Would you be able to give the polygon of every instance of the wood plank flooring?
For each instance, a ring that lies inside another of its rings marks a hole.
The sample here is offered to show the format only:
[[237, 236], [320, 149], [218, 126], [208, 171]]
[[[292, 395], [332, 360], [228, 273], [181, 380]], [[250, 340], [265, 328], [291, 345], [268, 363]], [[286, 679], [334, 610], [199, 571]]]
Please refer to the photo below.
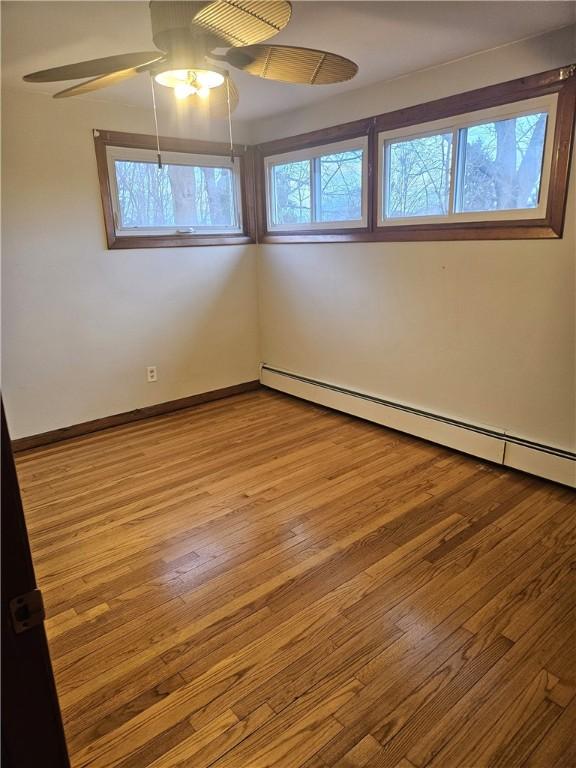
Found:
[[269, 391], [263, 390], [19, 454], [17, 461], [37, 573], [47, 607], [47, 628], [73, 768], [362, 768], [575, 768], [576, 764], [576, 624], [575, 595], [576, 495], [570, 490]]

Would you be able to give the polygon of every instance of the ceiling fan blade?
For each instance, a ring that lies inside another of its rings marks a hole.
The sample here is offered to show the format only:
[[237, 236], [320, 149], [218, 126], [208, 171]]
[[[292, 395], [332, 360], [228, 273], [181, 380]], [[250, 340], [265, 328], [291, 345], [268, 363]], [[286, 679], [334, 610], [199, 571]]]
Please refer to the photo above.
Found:
[[134, 67], [122, 70], [89, 80], [54, 94], [53, 98], [65, 98], [84, 94], [110, 86], [130, 78], [138, 74], [142, 69]]
[[70, 80], [91, 77], [97, 77], [145, 65], [161, 59], [165, 54], [157, 50], [124, 54], [101, 58], [36, 72], [25, 75], [23, 79], [30, 82], [48, 82]]
[[194, 16], [192, 24], [207, 30], [217, 35], [232, 46], [242, 46], [254, 44], [268, 39], [276, 34], [288, 24], [292, 11], [291, 4], [285, 0], [272, 0], [268, 2], [261, 0], [215, 0], [204, 5]]
[[[188, 98], [188, 101], [201, 112], [206, 112], [210, 117], [219, 118], [225, 118], [228, 114], [228, 96], [226, 82], [225, 80], [224, 84], [214, 89], [210, 89], [209, 94], [205, 97], [196, 94]], [[239, 103], [239, 94], [236, 86], [232, 80], [228, 78], [230, 105], [230, 113], [234, 112]]]
[[336, 83], [352, 79], [359, 69], [351, 60], [333, 53], [312, 49], [289, 46], [252, 45], [228, 51], [225, 58], [228, 63], [246, 72], [263, 78], [291, 83], [320, 85]]

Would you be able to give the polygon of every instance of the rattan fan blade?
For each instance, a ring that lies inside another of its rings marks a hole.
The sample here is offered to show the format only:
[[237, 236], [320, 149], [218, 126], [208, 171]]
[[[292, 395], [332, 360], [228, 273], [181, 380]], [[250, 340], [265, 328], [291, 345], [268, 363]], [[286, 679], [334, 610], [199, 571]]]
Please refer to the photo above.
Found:
[[76, 85], [54, 94], [53, 98], [65, 98], [80, 95], [94, 91], [119, 83], [136, 75], [142, 70], [139, 68], [130, 68], [99, 77], [95, 78]]
[[352, 79], [358, 71], [357, 65], [349, 59], [333, 53], [312, 49], [288, 46], [253, 45], [228, 51], [225, 58], [229, 64], [253, 75], [268, 79], [290, 83], [318, 85], [337, 83]]
[[195, 16], [192, 23], [217, 35], [232, 46], [243, 46], [261, 42], [275, 35], [287, 25], [290, 19], [292, 10], [290, 3], [283, 0], [274, 0], [267, 2], [260, 0], [215, 0], [203, 7]]
[[86, 61], [36, 72], [24, 76], [24, 81], [35, 82], [50, 82], [98, 77], [146, 65], [158, 60], [165, 55], [157, 50], [118, 55]]

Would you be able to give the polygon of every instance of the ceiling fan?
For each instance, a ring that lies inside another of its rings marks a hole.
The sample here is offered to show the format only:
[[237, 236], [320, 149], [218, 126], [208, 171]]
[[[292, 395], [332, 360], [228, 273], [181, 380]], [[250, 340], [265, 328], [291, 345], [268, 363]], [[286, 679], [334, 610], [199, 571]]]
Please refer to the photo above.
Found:
[[158, 50], [122, 54], [58, 67], [28, 74], [23, 79], [30, 82], [50, 82], [86, 78], [91, 78], [55, 94], [55, 99], [83, 94], [121, 82], [142, 72], [149, 72], [159, 84], [173, 88], [177, 98], [208, 99], [210, 114], [222, 113], [237, 106], [239, 98], [237, 90], [225, 67], [230, 66], [261, 78], [297, 84], [330, 84], [349, 80], [357, 73], [358, 66], [348, 59], [333, 53], [307, 48], [262, 44], [289, 24], [292, 10], [291, 4], [285, 0], [231, 0], [189, 1], [151, 0], [150, 9], [153, 42]]

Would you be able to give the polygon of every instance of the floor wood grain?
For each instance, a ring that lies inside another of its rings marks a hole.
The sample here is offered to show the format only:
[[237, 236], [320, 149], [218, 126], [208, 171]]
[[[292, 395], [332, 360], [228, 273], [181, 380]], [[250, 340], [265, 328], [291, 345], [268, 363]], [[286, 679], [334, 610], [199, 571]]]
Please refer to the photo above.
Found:
[[576, 495], [573, 491], [264, 389], [23, 453], [16, 457], [37, 573], [47, 608], [47, 628], [73, 768], [345, 768], [576, 768], [573, 733], [576, 726], [575, 603]]

